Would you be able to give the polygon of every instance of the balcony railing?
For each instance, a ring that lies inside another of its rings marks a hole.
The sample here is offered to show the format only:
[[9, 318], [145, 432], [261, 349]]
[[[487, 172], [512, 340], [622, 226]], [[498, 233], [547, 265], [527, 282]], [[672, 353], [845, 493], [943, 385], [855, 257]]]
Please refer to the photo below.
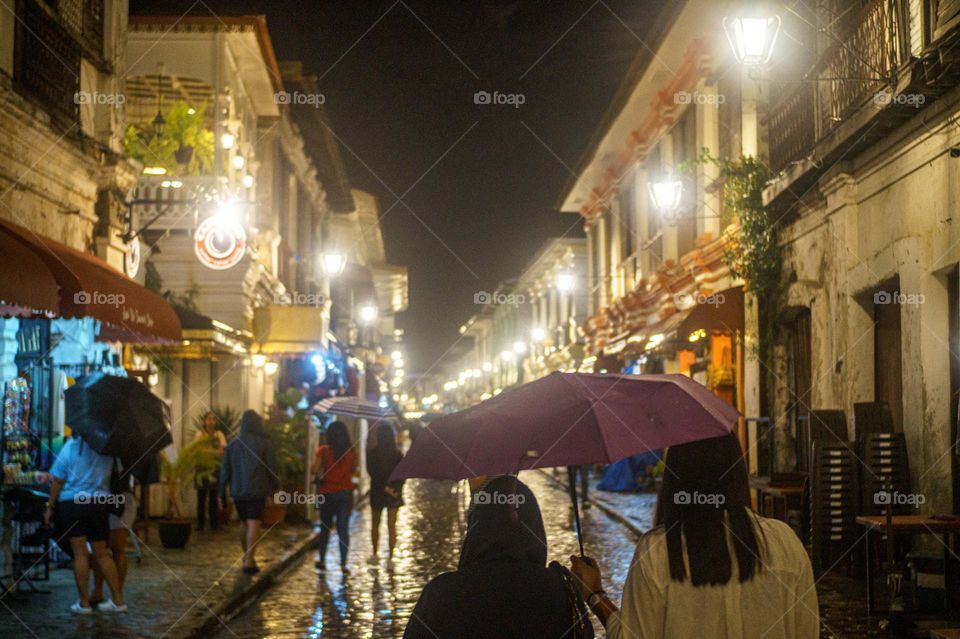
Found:
[[901, 6], [902, 0], [869, 0], [839, 20], [834, 16], [823, 16], [826, 23], [837, 23], [835, 38], [828, 39], [810, 73], [771, 108], [768, 123], [771, 167], [776, 174], [809, 154], [817, 142], [825, 137], [893, 82], [897, 72], [909, 59], [909, 49], [904, 38], [909, 33], [908, 14]]
[[147, 224], [156, 218], [150, 225], [151, 229], [161, 230], [194, 229], [197, 223], [199, 209], [216, 196], [218, 192], [226, 192], [226, 178], [218, 178], [210, 176], [184, 177], [154, 176], [145, 175], [139, 178], [135, 196], [137, 219], [135, 223], [141, 225]]

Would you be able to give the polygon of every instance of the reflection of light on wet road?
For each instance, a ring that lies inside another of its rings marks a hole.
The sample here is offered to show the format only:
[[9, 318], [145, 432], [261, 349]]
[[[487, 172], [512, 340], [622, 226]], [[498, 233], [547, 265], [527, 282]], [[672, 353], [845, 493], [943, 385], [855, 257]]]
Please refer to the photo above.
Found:
[[[332, 639], [400, 638], [424, 584], [440, 573], [456, 569], [469, 502], [467, 485], [440, 481], [409, 481], [404, 489], [405, 505], [398, 516], [398, 542], [392, 566], [386, 563], [387, 535], [385, 517], [381, 525], [379, 561], [371, 563], [370, 517], [368, 507], [354, 514], [351, 536], [350, 564], [352, 575], [341, 576], [336, 539], [331, 539], [326, 564], [332, 568], [322, 576], [313, 567], [314, 556], [310, 556], [281, 579], [280, 583], [218, 634], [218, 639], [232, 638], [235, 634], [242, 639], [302, 637]], [[618, 600], [635, 543], [624, 528], [595, 509], [582, 513], [587, 551], [599, 554], [610, 594]], [[550, 558], [567, 565], [569, 555], [577, 553], [577, 543], [568, 495], [554, 487], [538, 473], [530, 472], [521, 475], [536, 495], [544, 517]]]

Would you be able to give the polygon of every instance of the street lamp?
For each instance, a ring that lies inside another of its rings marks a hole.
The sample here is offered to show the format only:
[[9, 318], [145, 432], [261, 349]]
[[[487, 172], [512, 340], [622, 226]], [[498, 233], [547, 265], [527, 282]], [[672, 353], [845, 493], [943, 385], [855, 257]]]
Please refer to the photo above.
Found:
[[220, 139], [221, 147], [224, 149], [231, 149], [234, 145], [236, 141], [236, 136], [230, 132], [226, 132], [221, 135]]
[[527, 349], [527, 346], [525, 342], [519, 340], [514, 342], [513, 347], [513, 352], [517, 354], [517, 355], [521, 355], [525, 353]]
[[264, 372], [269, 376], [276, 374], [279, 368], [279, 362], [270, 361], [265, 363], [264, 368]]
[[512, 350], [505, 350], [501, 353], [501, 357], [504, 362], [509, 362], [515, 360], [515, 352]]
[[544, 341], [546, 337], [546, 332], [543, 328], [537, 327], [531, 330], [531, 337], [534, 343], [540, 343]]
[[660, 211], [666, 214], [671, 214], [676, 212], [680, 207], [683, 190], [683, 184], [681, 180], [670, 177], [666, 177], [658, 181], [650, 182], [649, 189], [653, 203]]
[[565, 293], [574, 290], [576, 283], [576, 278], [574, 274], [569, 272], [562, 272], [557, 275], [556, 284], [558, 290]]
[[343, 272], [346, 264], [346, 258], [343, 254], [336, 252], [325, 252], [322, 256], [322, 263], [324, 272], [329, 276], [332, 277], [336, 276]]
[[377, 307], [371, 304], [365, 304], [359, 310], [359, 316], [362, 323], [368, 324], [373, 323], [377, 319], [378, 313]]
[[735, 56], [740, 63], [749, 66], [758, 66], [766, 64], [770, 60], [780, 30], [781, 22], [780, 17], [775, 15], [770, 16], [759, 13], [753, 13], [722, 20], [731, 47]]

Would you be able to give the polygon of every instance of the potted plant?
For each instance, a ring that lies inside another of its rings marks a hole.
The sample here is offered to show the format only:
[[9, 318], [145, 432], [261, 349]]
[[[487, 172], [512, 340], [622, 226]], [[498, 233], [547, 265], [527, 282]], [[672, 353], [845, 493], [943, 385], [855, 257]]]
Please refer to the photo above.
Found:
[[125, 131], [124, 144], [127, 155], [147, 166], [159, 166], [165, 168], [168, 175], [205, 175], [212, 169], [214, 154], [214, 135], [212, 130], [206, 126], [206, 103], [194, 108], [182, 100], [176, 100], [164, 115], [165, 123], [163, 134], [155, 134], [147, 127], [142, 129], [134, 124], [129, 124]]
[[161, 480], [165, 485], [167, 497], [167, 506], [164, 519], [159, 523], [159, 534], [164, 548], [183, 548], [189, 539], [192, 528], [192, 520], [182, 518], [182, 491], [186, 485], [193, 485], [194, 481], [215, 480], [215, 472], [219, 465], [220, 459], [209, 437], [202, 437], [183, 446], [172, 462], [165, 454], [161, 454]]
[[[268, 437], [276, 459], [276, 469], [283, 490], [289, 493], [303, 490], [306, 467], [306, 454], [308, 419], [306, 410], [294, 408], [302, 395], [295, 389], [290, 389], [278, 398], [278, 409], [270, 412], [271, 416], [266, 426]], [[264, 525], [268, 526], [283, 520], [292, 506], [287, 504], [276, 504], [269, 500], [264, 516]], [[301, 504], [292, 505], [300, 518], [306, 518], [305, 506]]]

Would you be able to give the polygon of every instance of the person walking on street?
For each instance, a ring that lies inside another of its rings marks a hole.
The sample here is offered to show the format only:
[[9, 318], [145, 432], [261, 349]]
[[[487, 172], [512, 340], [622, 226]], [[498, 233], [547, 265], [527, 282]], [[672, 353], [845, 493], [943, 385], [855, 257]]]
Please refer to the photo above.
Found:
[[107, 547], [107, 539], [109, 534], [110, 480], [114, 459], [96, 452], [76, 434], [65, 443], [50, 470], [52, 484], [44, 518], [48, 525], [53, 525], [55, 542], [73, 559], [73, 570], [79, 599], [69, 608], [76, 614], [88, 615], [93, 612], [89, 599], [90, 557], [87, 544], [92, 548], [94, 560], [103, 574], [111, 590], [111, 599], [101, 604], [97, 609], [106, 612], [127, 612], [116, 566]]
[[225, 506], [228, 487], [241, 523], [241, 544], [244, 552], [242, 570], [246, 574], [254, 574], [260, 571], [254, 555], [260, 539], [263, 515], [268, 495], [280, 487], [274, 452], [265, 432], [263, 419], [256, 411], [248, 410], [242, 414], [239, 435], [225, 449], [220, 471], [221, 507]]
[[369, 497], [372, 517], [371, 521], [372, 561], [377, 561], [378, 557], [380, 523], [385, 508], [387, 512], [388, 548], [388, 562], [392, 561], [397, 539], [397, 519], [399, 507], [403, 505], [402, 493], [403, 481], [389, 482], [389, 477], [403, 456], [398, 444], [395, 430], [390, 423], [380, 423], [375, 432], [375, 437], [370, 440], [374, 446], [367, 451], [367, 470], [370, 476], [370, 492]]
[[322, 497], [319, 507], [320, 513], [319, 555], [315, 565], [322, 571], [326, 569], [325, 563], [326, 553], [331, 533], [335, 524], [339, 544], [341, 569], [344, 575], [350, 573], [347, 563], [350, 539], [349, 534], [349, 520], [353, 507], [353, 477], [358, 464], [358, 458], [345, 424], [336, 420], [327, 428], [327, 443], [317, 447], [311, 470], [317, 485], [317, 490]]
[[465, 537], [457, 570], [439, 575], [426, 585], [412, 613], [404, 634], [405, 639], [592, 639], [594, 630], [570, 572], [555, 561], [547, 566], [548, 547], [542, 516], [535, 497], [525, 484], [514, 476], [498, 476], [489, 480], [473, 493]]
[[[202, 531], [205, 526], [205, 520], [209, 514], [210, 529], [216, 531], [219, 527], [219, 506], [217, 480], [206, 477], [198, 482], [197, 489], [197, 530]], [[196, 431], [195, 441], [209, 436], [218, 457], [222, 457], [227, 444], [224, 433], [217, 427], [218, 419], [214, 411], [208, 411], [204, 416], [201, 423], [201, 428]], [[219, 469], [214, 469], [211, 477], [216, 478], [219, 474]]]
[[594, 559], [571, 557], [572, 568], [584, 598], [605, 628], [610, 639], [685, 639], [692, 636], [707, 639], [817, 639], [819, 635], [819, 611], [811, 563], [799, 538], [787, 524], [755, 515], [751, 510], [748, 477], [738, 438], [732, 434], [675, 446], [668, 449], [655, 526], [640, 539], [626, 581], [620, 610], [604, 593], [600, 571]]

